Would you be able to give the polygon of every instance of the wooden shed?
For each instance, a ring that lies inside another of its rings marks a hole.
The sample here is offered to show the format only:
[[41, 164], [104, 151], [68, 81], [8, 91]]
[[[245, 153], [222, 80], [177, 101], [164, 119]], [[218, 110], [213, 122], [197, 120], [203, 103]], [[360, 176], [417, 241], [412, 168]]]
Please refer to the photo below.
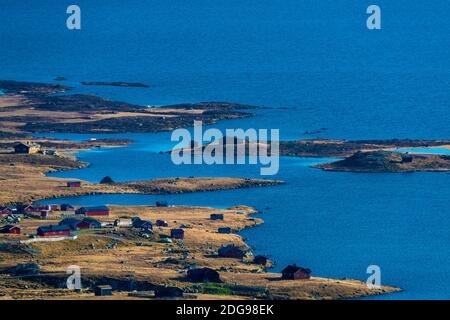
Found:
[[210, 268], [204, 267], [206, 268], [200, 268], [192, 269], [188, 270], [187, 275], [187, 280], [193, 282], [213, 282], [220, 283], [221, 281], [219, 273], [215, 270]]
[[184, 239], [184, 230], [182, 229], [171, 229], [171, 238], [176, 239]]
[[38, 236], [44, 237], [59, 236], [69, 236], [71, 232], [71, 230], [69, 226], [63, 225], [51, 225], [47, 226], [42, 226], [37, 229], [37, 232]]
[[110, 209], [106, 206], [97, 206], [93, 207], [82, 207], [76, 210], [75, 213], [76, 215], [93, 216], [109, 216], [109, 213]]
[[112, 287], [109, 285], [97, 285], [94, 290], [95, 296], [112, 296]]
[[215, 213], [210, 215], [210, 220], [224, 220], [224, 216], [223, 214], [219, 214]]
[[0, 227], [0, 233], [5, 234], [21, 234], [21, 228], [19, 226], [11, 225], [7, 225]]

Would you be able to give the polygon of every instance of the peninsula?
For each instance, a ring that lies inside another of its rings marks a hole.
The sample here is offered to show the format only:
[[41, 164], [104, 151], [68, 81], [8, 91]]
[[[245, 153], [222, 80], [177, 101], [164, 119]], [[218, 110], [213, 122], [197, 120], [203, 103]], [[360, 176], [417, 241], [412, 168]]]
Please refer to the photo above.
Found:
[[0, 95], [0, 131], [14, 133], [62, 132], [67, 133], [117, 133], [169, 131], [178, 128], [192, 126], [194, 120], [203, 121], [204, 124], [211, 124], [220, 120], [252, 117], [253, 114], [238, 110], [257, 108], [250, 106], [224, 102], [206, 102], [154, 107], [143, 106], [121, 102], [108, 100], [94, 95], [78, 94], [65, 94], [71, 87], [54, 84], [36, 83], [0, 80], [0, 88], [6, 95]]

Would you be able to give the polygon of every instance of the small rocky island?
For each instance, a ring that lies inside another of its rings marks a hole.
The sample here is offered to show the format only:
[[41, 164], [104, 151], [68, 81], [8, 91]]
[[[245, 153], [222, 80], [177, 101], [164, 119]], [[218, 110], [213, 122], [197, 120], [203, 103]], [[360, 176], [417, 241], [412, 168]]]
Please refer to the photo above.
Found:
[[133, 87], [148, 88], [149, 86], [143, 83], [135, 82], [117, 82], [99, 81], [84, 81], [80, 83], [83, 85], [88, 85], [107, 86], [127, 87]]
[[343, 160], [316, 165], [314, 167], [329, 171], [369, 172], [404, 172], [427, 171], [450, 171], [450, 156], [446, 155], [420, 154], [414, 154], [384, 151], [373, 151], [365, 152], [359, 151]]

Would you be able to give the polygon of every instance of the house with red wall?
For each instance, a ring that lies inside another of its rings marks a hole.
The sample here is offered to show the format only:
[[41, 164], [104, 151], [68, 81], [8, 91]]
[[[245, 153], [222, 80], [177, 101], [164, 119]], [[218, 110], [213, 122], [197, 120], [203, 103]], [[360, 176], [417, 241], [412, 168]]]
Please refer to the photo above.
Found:
[[44, 237], [61, 236], [69, 236], [71, 232], [71, 230], [69, 226], [65, 225], [50, 225], [46, 226], [42, 226], [37, 229], [37, 232], [38, 236]]
[[79, 181], [71, 181], [67, 182], [67, 187], [72, 188], [77, 188], [81, 187], [81, 182]]
[[21, 234], [21, 228], [19, 226], [11, 225], [7, 225], [0, 227], [0, 233], [5, 234]]
[[50, 211], [51, 209], [52, 208], [48, 205], [29, 205], [23, 208], [23, 213], [28, 214], [41, 214], [42, 211]]
[[0, 207], [0, 215], [9, 215], [13, 214], [13, 210], [11, 208], [7, 207]]
[[90, 229], [101, 228], [101, 222], [92, 218], [86, 217], [77, 225], [78, 229]]
[[106, 206], [97, 206], [93, 207], [82, 207], [76, 210], [75, 213], [76, 215], [91, 216], [109, 216], [109, 213], [110, 209]]
[[91, 229], [96, 228], [101, 228], [101, 222], [92, 218], [88, 217], [85, 218], [81, 220], [76, 218], [67, 218], [59, 222], [60, 227], [62, 225], [69, 226], [71, 230]]

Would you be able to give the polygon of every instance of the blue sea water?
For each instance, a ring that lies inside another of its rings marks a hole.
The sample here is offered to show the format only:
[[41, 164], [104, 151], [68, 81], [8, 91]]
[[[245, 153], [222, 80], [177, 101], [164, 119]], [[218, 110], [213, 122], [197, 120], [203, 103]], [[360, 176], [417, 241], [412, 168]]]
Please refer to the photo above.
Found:
[[[65, 76], [74, 93], [90, 93], [128, 102], [155, 105], [201, 101], [227, 101], [273, 107], [256, 111], [255, 118], [220, 122], [217, 128], [279, 128], [282, 140], [313, 137], [356, 139], [401, 138], [437, 139], [449, 137], [450, 62], [448, 58], [450, 21], [445, 14], [450, 8], [449, 1], [375, 1], [382, 7], [382, 31], [368, 31], [365, 26], [367, 4], [360, 1], [269, 0], [251, 1], [222, 0], [162, 1], [77, 1], [82, 11], [82, 31], [69, 31], [65, 26], [66, 8], [71, 2], [42, 0], [38, 3], [8, 2], [0, 12], [0, 79], [52, 82], [54, 76]], [[287, 184], [268, 188], [166, 196], [118, 195], [84, 197], [68, 199], [75, 204], [113, 203], [150, 204], [161, 197], [175, 204], [193, 204], [219, 207], [246, 204], [262, 210], [265, 224], [242, 232], [257, 252], [268, 254], [276, 261], [278, 270], [291, 261], [311, 268], [316, 276], [367, 279], [366, 267], [374, 263], [381, 267], [383, 283], [404, 288], [402, 293], [378, 297], [389, 299], [449, 298], [450, 223], [448, 213], [450, 190], [446, 173], [380, 174], [331, 173], [309, 168], [310, 164], [324, 159], [282, 158], [279, 174], [275, 178], [285, 180]], [[107, 174], [119, 181], [169, 176], [236, 176], [259, 177], [259, 168], [252, 166], [173, 166], [168, 156], [157, 153], [171, 147], [170, 133], [114, 135], [137, 140], [129, 147], [94, 150], [79, 153], [80, 158], [91, 163], [89, 168], [52, 175], [98, 181]], [[149, 83], [150, 88], [123, 88], [79, 85], [79, 81], [128, 81]], [[91, 138], [99, 135], [61, 135], [66, 138]], [[321, 128], [328, 128], [312, 135], [304, 134]]]

